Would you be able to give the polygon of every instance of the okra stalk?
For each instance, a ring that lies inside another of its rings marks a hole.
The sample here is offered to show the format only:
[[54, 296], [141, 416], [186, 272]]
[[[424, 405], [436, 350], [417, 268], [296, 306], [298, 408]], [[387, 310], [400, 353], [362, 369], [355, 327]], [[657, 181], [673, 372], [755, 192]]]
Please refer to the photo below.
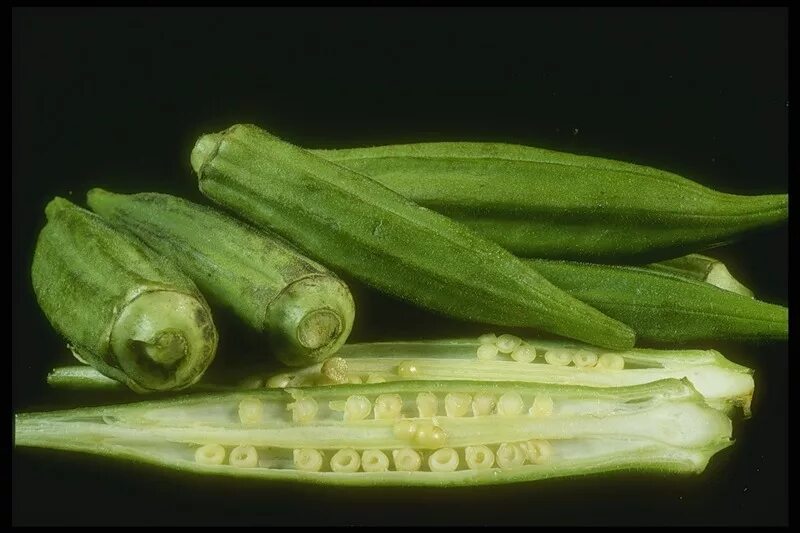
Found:
[[190, 157], [203, 194], [260, 227], [272, 230], [298, 245], [305, 253], [382, 291], [445, 314], [467, 320], [509, 326], [530, 327], [620, 350], [633, 346], [634, 336], [631, 329], [561, 291], [509, 252], [449, 218], [422, 207], [366, 177], [281, 140], [253, 125], [236, 125], [223, 132], [200, 137]]
[[98, 216], [62, 198], [56, 198], [46, 206], [47, 223], [40, 233], [35, 250], [31, 274], [37, 301], [54, 328], [67, 339], [76, 358], [91, 365], [105, 375], [122, 382], [137, 392], [180, 389], [197, 382], [213, 360], [217, 345], [217, 334], [208, 305], [193, 283], [172, 264], [148, 248], [138, 240], [109, 225]]
[[184, 396], [168, 400], [55, 412], [16, 415], [15, 445], [62, 449], [117, 457], [198, 473], [329, 484], [356, 485], [446, 486], [506, 483], [631, 469], [667, 473], [700, 473], [715, 453], [731, 444], [731, 422], [725, 415], [705, 405], [700, 395], [686, 381], [666, 380], [641, 386], [602, 389], [563, 385], [458, 381], [444, 382], [406, 382]]
[[316, 155], [368, 176], [413, 201], [456, 219], [519, 256], [610, 263], [665, 259], [726, 243], [754, 230], [785, 222], [788, 215], [788, 194], [748, 196], [722, 193], [675, 174], [640, 165], [525, 146], [496, 143], [444, 142], [370, 147], [338, 150], [312, 150]]
[[249, 326], [268, 335], [268, 349], [286, 364], [297, 366], [320, 361], [334, 353], [346, 340], [352, 328], [355, 311], [353, 299], [345, 283], [323, 266], [305, 257], [283, 240], [254, 228], [210, 208], [165, 194], [147, 193], [128, 195], [116, 194], [94, 188], [88, 194], [88, 205], [97, 213], [112, 223], [134, 234], [180, 267], [211, 300], [230, 308]]

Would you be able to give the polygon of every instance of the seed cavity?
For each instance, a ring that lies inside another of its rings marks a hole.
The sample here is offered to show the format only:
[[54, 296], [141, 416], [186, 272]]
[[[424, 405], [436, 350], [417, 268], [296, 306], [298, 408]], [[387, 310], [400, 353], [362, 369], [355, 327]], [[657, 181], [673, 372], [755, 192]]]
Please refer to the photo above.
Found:
[[403, 448], [392, 450], [392, 454], [395, 465], [395, 471], [401, 471], [411, 472], [420, 470], [422, 462], [420, 454], [416, 451], [410, 448]]
[[508, 354], [512, 353], [522, 342], [520, 338], [516, 336], [508, 334], [504, 334], [499, 336], [496, 342], [496, 345], [500, 353]]
[[362, 454], [361, 462], [362, 468], [365, 472], [384, 472], [388, 471], [390, 462], [388, 457], [382, 450], [365, 450]]
[[465, 393], [448, 393], [445, 398], [445, 412], [448, 417], [464, 417], [469, 411], [472, 399], [470, 395]]
[[431, 454], [428, 460], [429, 469], [433, 472], [453, 472], [458, 468], [459, 462], [459, 457], [457, 452], [452, 448], [440, 448]]
[[385, 383], [386, 381], [387, 380], [383, 377], [379, 375], [375, 374], [369, 374], [366, 379], [364, 383], [370, 384], [381, 383]]
[[522, 363], [531, 363], [536, 359], [537, 353], [534, 347], [526, 344], [522, 344], [516, 348], [512, 351], [510, 357], [515, 361]]
[[495, 396], [489, 393], [482, 393], [476, 393], [472, 402], [472, 410], [474, 416], [485, 416], [493, 414], [496, 407], [496, 401]]
[[590, 368], [595, 366], [598, 362], [598, 358], [597, 354], [588, 350], [578, 350], [573, 354], [572, 359], [576, 367], [586, 368]]
[[378, 420], [388, 420], [400, 418], [403, 404], [402, 397], [398, 394], [382, 394], [376, 398], [374, 406], [374, 417]]
[[493, 344], [497, 342], [497, 337], [495, 333], [487, 333], [478, 337], [478, 342], [481, 344]]
[[526, 459], [526, 455], [521, 445], [514, 443], [502, 443], [498, 448], [496, 454], [496, 461], [498, 466], [503, 469], [512, 469], [523, 465]]
[[368, 417], [371, 410], [371, 405], [370, 400], [363, 396], [359, 395], [353, 395], [348, 397], [345, 403], [344, 410], [344, 421], [355, 421], [362, 420]]
[[357, 375], [353, 375], [348, 378], [348, 383], [353, 384], [361, 384], [363, 383], [362, 379], [358, 376]]
[[394, 424], [393, 429], [393, 433], [394, 437], [400, 440], [408, 441], [413, 440], [417, 432], [417, 425], [414, 421], [407, 419], [403, 419]]
[[346, 360], [340, 357], [331, 357], [323, 362], [320, 371], [321, 375], [330, 383], [336, 383], [340, 384], [348, 382], [348, 365]]
[[572, 361], [572, 354], [570, 350], [562, 349], [550, 349], [545, 354], [545, 360], [548, 364], [556, 366], [565, 366], [569, 365]]
[[481, 344], [477, 349], [476, 355], [479, 360], [488, 361], [497, 359], [499, 350], [497, 346], [493, 344]]
[[536, 417], [543, 417], [552, 416], [554, 409], [554, 403], [550, 395], [545, 393], [543, 393], [535, 396], [533, 403], [528, 413]]
[[287, 404], [287, 410], [292, 410], [292, 417], [294, 422], [308, 422], [314, 420], [318, 412], [318, 404], [313, 398], [309, 397], [297, 398], [294, 402]]
[[238, 408], [239, 419], [243, 425], [248, 426], [259, 424], [263, 419], [264, 406], [260, 400], [256, 398], [245, 398], [240, 401]]
[[477, 446], [468, 446], [465, 450], [465, 460], [469, 468], [473, 470], [482, 470], [491, 468], [493, 466], [495, 458], [493, 452], [486, 446], [481, 445]]
[[549, 461], [553, 454], [553, 448], [551, 443], [546, 440], [531, 440], [523, 443], [523, 446], [527, 460], [534, 464], [543, 464]]
[[625, 366], [625, 360], [621, 355], [613, 353], [605, 353], [600, 356], [595, 367], [610, 370], [623, 370]]
[[337, 451], [331, 459], [330, 464], [331, 470], [334, 472], [341, 472], [348, 473], [357, 472], [361, 464], [360, 456], [353, 448], [346, 448]]
[[513, 391], [502, 394], [500, 397], [497, 404], [497, 413], [502, 416], [510, 416], [517, 415], [523, 412], [524, 408], [524, 403], [521, 396], [518, 392]]
[[418, 369], [416, 365], [413, 361], [404, 361], [398, 365], [397, 373], [400, 377], [407, 378], [412, 378], [418, 375]]
[[296, 468], [302, 471], [317, 472], [322, 468], [323, 462], [323, 456], [321, 452], [315, 449], [295, 449], [293, 452], [293, 462]]
[[219, 465], [223, 463], [225, 458], [225, 448], [219, 444], [206, 444], [197, 449], [195, 453], [195, 462], [199, 464], [212, 465]]
[[229, 463], [232, 466], [243, 468], [251, 468], [257, 466], [258, 462], [258, 454], [256, 449], [251, 445], [239, 445], [230, 452]]
[[419, 414], [420, 417], [425, 418], [436, 416], [438, 409], [438, 399], [435, 394], [428, 392], [422, 392], [417, 395], [416, 402]]

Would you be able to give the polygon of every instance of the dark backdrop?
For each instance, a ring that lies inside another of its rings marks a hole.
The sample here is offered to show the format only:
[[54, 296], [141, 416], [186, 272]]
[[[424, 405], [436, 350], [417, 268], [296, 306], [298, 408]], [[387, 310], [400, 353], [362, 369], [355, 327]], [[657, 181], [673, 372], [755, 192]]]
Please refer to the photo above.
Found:
[[[47, 391], [42, 379], [55, 363], [68, 361], [66, 349], [37, 307], [30, 285], [29, 270], [36, 234], [44, 224], [43, 207], [53, 195], [65, 195], [81, 204], [89, 187], [102, 186], [119, 192], [163, 191], [201, 200], [187, 157], [197, 136], [239, 122], [255, 122], [289, 141], [308, 147], [343, 147], [372, 144], [446, 140], [505, 141], [621, 159], [668, 169], [722, 190], [750, 194], [788, 190], [787, 9], [716, 8], [712, 9], [304, 9], [293, 10], [71, 9], [15, 9], [12, 18], [12, 270], [12, 407], [16, 411], [76, 405], [79, 397]], [[755, 417], [735, 424], [736, 445], [715, 457], [702, 477], [670, 478], [624, 474], [511, 486], [449, 490], [365, 490], [278, 485], [190, 476], [75, 454], [28, 449], [12, 451], [12, 511], [15, 524], [464, 524], [732, 524], [787, 524], [787, 343], [716, 344], [732, 359], [756, 369]], [[762, 299], [787, 304], [788, 237], [785, 226], [715, 251]], [[356, 287], [360, 313], [352, 340], [429, 336], [464, 331], [468, 326], [438, 318]]]

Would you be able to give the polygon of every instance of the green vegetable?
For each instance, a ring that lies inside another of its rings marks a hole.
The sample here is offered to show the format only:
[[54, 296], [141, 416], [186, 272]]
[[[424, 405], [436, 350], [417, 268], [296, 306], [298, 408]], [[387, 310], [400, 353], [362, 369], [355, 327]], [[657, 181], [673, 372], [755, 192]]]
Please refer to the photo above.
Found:
[[352, 297], [346, 285], [337, 277], [321, 265], [303, 256], [282, 240], [264, 233], [212, 209], [170, 195], [151, 193], [128, 195], [115, 194], [95, 188], [88, 195], [88, 205], [108, 221], [133, 233], [180, 267], [207, 296], [233, 309], [240, 318], [251, 327], [268, 334], [273, 352], [287, 365], [300, 365], [322, 360], [335, 352], [346, 340], [352, 328], [355, 310]]
[[411, 202], [370, 179], [285, 142], [252, 125], [236, 125], [221, 133], [200, 137], [190, 158], [199, 178], [201, 192], [259, 226], [270, 229], [297, 244], [304, 252], [385, 292], [426, 307], [462, 319], [510, 326], [533, 327], [606, 347], [624, 349], [633, 346], [635, 336], [629, 328], [559, 290], [511, 254], [450, 219]]
[[[632, 327], [640, 340], [679, 342], [707, 339], [734, 340], [767, 338], [774, 339], [788, 339], [788, 308], [768, 303], [688, 277], [701, 271], [681, 268], [688, 259], [678, 259], [672, 262], [643, 266], [618, 266], [546, 260], [529, 260], [536, 270], [557, 286], [571, 295]], [[717, 284], [726, 279], [714, 274]], [[725, 268], [723, 263], [716, 262], [716, 269]]]
[[702, 472], [712, 455], [731, 444], [731, 421], [724, 414], [705, 405], [701, 397], [686, 381], [665, 380], [645, 385], [607, 389], [519, 383], [441, 382], [405, 382], [185, 396], [167, 400], [57, 412], [17, 414], [14, 440], [17, 446], [35, 446], [93, 453], [199, 473], [344, 485], [428, 485], [439, 486], [495, 484], [632, 469], [665, 473]]
[[598, 262], [614, 262], [669, 258], [727, 242], [749, 231], [785, 221], [788, 215], [788, 194], [745, 196], [717, 192], [680, 176], [648, 167], [593, 157], [581, 156], [519, 145], [483, 143], [456, 142], [383, 146], [340, 150], [314, 150], [316, 155], [368, 176], [413, 201], [454, 218], [520, 256]]
[[698, 254], [691, 254], [684, 256], [647, 265], [652, 269], [662, 271], [708, 283], [725, 290], [750, 297], [754, 296], [752, 291], [732, 276], [724, 263], [713, 258]]
[[55, 329], [67, 338], [77, 359], [92, 365], [105, 375], [122, 382], [138, 392], [184, 388], [198, 381], [214, 358], [217, 345], [217, 334], [208, 305], [193, 283], [174, 266], [134, 238], [112, 227], [96, 215], [62, 198], [55, 198], [46, 207], [47, 223], [39, 235], [32, 265], [32, 283], [39, 305]]

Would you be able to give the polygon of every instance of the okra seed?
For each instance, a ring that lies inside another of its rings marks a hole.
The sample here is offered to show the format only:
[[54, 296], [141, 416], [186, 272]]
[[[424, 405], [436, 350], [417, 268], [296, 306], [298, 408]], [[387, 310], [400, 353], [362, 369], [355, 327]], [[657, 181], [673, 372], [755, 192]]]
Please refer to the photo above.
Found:
[[389, 459], [385, 453], [380, 450], [366, 450], [363, 451], [361, 460], [362, 468], [365, 472], [386, 472], [389, 468]]
[[504, 416], [511, 416], [521, 414], [524, 408], [524, 403], [520, 394], [516, 392], [507, 392], [500, 396], [497, 405], [497, 414]]
[[410, 440], [414, 438], [417, 432], [417, 426], [415, 422], [407, 419], [403, 419], [394, 424], [393, 429], [394, 437], [401, 440]]
[[556, 366], [566, 366], [570, 364], [572, 360], [572, 355], [571, 351], [563, 349], [551, 349], [546, 352], [545, 356], [545, 360], [548, 364]]
[[416, 402], [419, 413], [419, 416], [423, 418], [436, 416], [438, 409], [438, 400], [435, 394], [428, 392], [422, 392], [417, 395]]
[[471, 397], [469, 394], [461, 393], [448, 393], [445, 398], [445, 410], [448, 417], [461, 417], [466, 415], [470, 407], [471, 401]]
[[534, 347], [526, 344], [522, 344], [516, 348], [511, 352], [511, 356], [512, 360], [523, 363], [530, 363], [535, 360], [537, 355], [536, 351]]
[[200, 464], [215, 465], [223, 464], [225, 457], [225, 451], [224, 447], [218, 444], [206, 444], [197, 449], [195, 453], [195, 461]]
[[498, 337], [496, 344], [499, 352], [506, 354], [510, 354], [521, 344], [522, 340], [518, 337], [513, 335], [507, 334], [503, 334]]
[[398, 365], [397, 373], [400, 377], [407, 378], [412, 378], [417, 376], [418, 370], [416, 366], [413, 361], [405, 361]]
[[625, 364], [625, 360], [621, 355], [613, 353], [607, 353], [600, 356], [597, 362], [597, 367], [599, 368], [611, 370], [620, 370], [624, 369]]
[[597, 354], [588, 350], [577, 350], [573, 355], [573, 361], [576, 367], [593, 367], [597, 364], [598, 360]]
[[292, 377], [290, 374], [278, 374], [268, 379], [266, 383], [266, 387], [271, 388], [284, 388], [288, 386], [291, 381]]
[[493, 344], [481, 344], [477, 349], [477, 358], [484, 361], [493, 360], [497, 359], [498, 355], [498, 347]]
[[403, 403], [400, 394], [382, 394], [376, 398], [374, 408], [374, 418], [383, 420], [400, 418]]
[[435, 425], [430, 421], [425, 420], [417, 423], [414, 439], [421, 446], [427, 448], [435, 448], [443, 446], [446, 440], [446, 434], [443, 429]]
[[256, 448], [250, 445], [239, 445], [230, 452], [229, 463], [232, 466], [244, 468], [249, 468], [257, 466], [258, 462], [258, 454]]
[[531, 440], [523, 444], [523, 447], [528, 460], [534, 464], [542, 464], [547, 462], [551, 457], [553, 453], [553, 449], [551, 443], [546, 440]]
[[474, 416], [484, 416], [492, 414], [496, 406], [496, 401], [494, 395], [487, 393], [476, 393], [472, 402], [472, 410]]
[[432, 472], [452, 472], [456, 470], [459, 463], [458, 453], [452, 448], [440, 448], [431, 454], [428, 460], [429, 467]]
[[410, 472], [419, 470], [421, 466], [421, 457], [419, 453], [410, 448], [394, 449], [392, 453], [396, 471], [406, 471]]
[[348, 365], [346, 360], [340, 357], [331, 357], [323, 362], [320, 372], [326, 379], [332, 383], [346, 383], [348, 380]]
[[353, 384], [360, 384], [362, 383], [362, 379], [358, 376], [354, 375], [348, 378], [348, 383]]
[[337, 472], [344, 472], [349, 473], [358, 471], [361, 464], [360, 456], [356, 451], [350, 448], [348, 448], [337, 451], [331, 459], [330, 466], [332, 471]]
[[254, 425], [259, 423], [262, 421], [264, 408], [262, 402], [256, 398], [245, 398], [239, 402], [238, 412], [240, 420], [243, 425]]
[[318, 411], [318, 406], [317, 401], [310, 397], [296, 399], [296, 401], [287, 405], [287, 409], [291, 410], [294, 423], [295, 422], [308, 422], [314, 420]]
[[496, 343], [497, 339], [497, 338], [496, 334], [492, 333], [487, 333], [482, 335], [478, 338], [478, 342], [481, 344], [492, 344]]
[[298, 470], [316, 472], [320, 470], [323, 463], [323, 457], [320, 451], [313, 449], [295, 449], [293, 452], [293, 461], [295, 466]]
[[494, 455], [488, 447], [483, 445], [477, 446], [470, 446], [465, 449], [465, 459], [469, 468], [473, 470], [479, 470], [491, 468], [494, 462]]
[[344, 421], [352, 421], [363, 420], [369, 415], [371, 408], [371, 403], [366, 397], [358, 395], [354, 395], [347, 398], [344, 410]]
[[375, 374], [369, 374], [366, 379], [364, 383], [371, 384], [378, 383], [382, 383], [386, 382], [386, 379], [379, 375]]
[[541, 417], [552, 416], [554, 408], [554, 403], [549, 394], [543, 393], [536, 396], [530, 409], [529, 413], [534, 416]]
[[496, 461], [498, 466], [503, 469], [512, 469], [523, 465], [526, 458], [524, 450], [518, 444], [512, 443], [502, 443], [498, 448], [496, 454]]

